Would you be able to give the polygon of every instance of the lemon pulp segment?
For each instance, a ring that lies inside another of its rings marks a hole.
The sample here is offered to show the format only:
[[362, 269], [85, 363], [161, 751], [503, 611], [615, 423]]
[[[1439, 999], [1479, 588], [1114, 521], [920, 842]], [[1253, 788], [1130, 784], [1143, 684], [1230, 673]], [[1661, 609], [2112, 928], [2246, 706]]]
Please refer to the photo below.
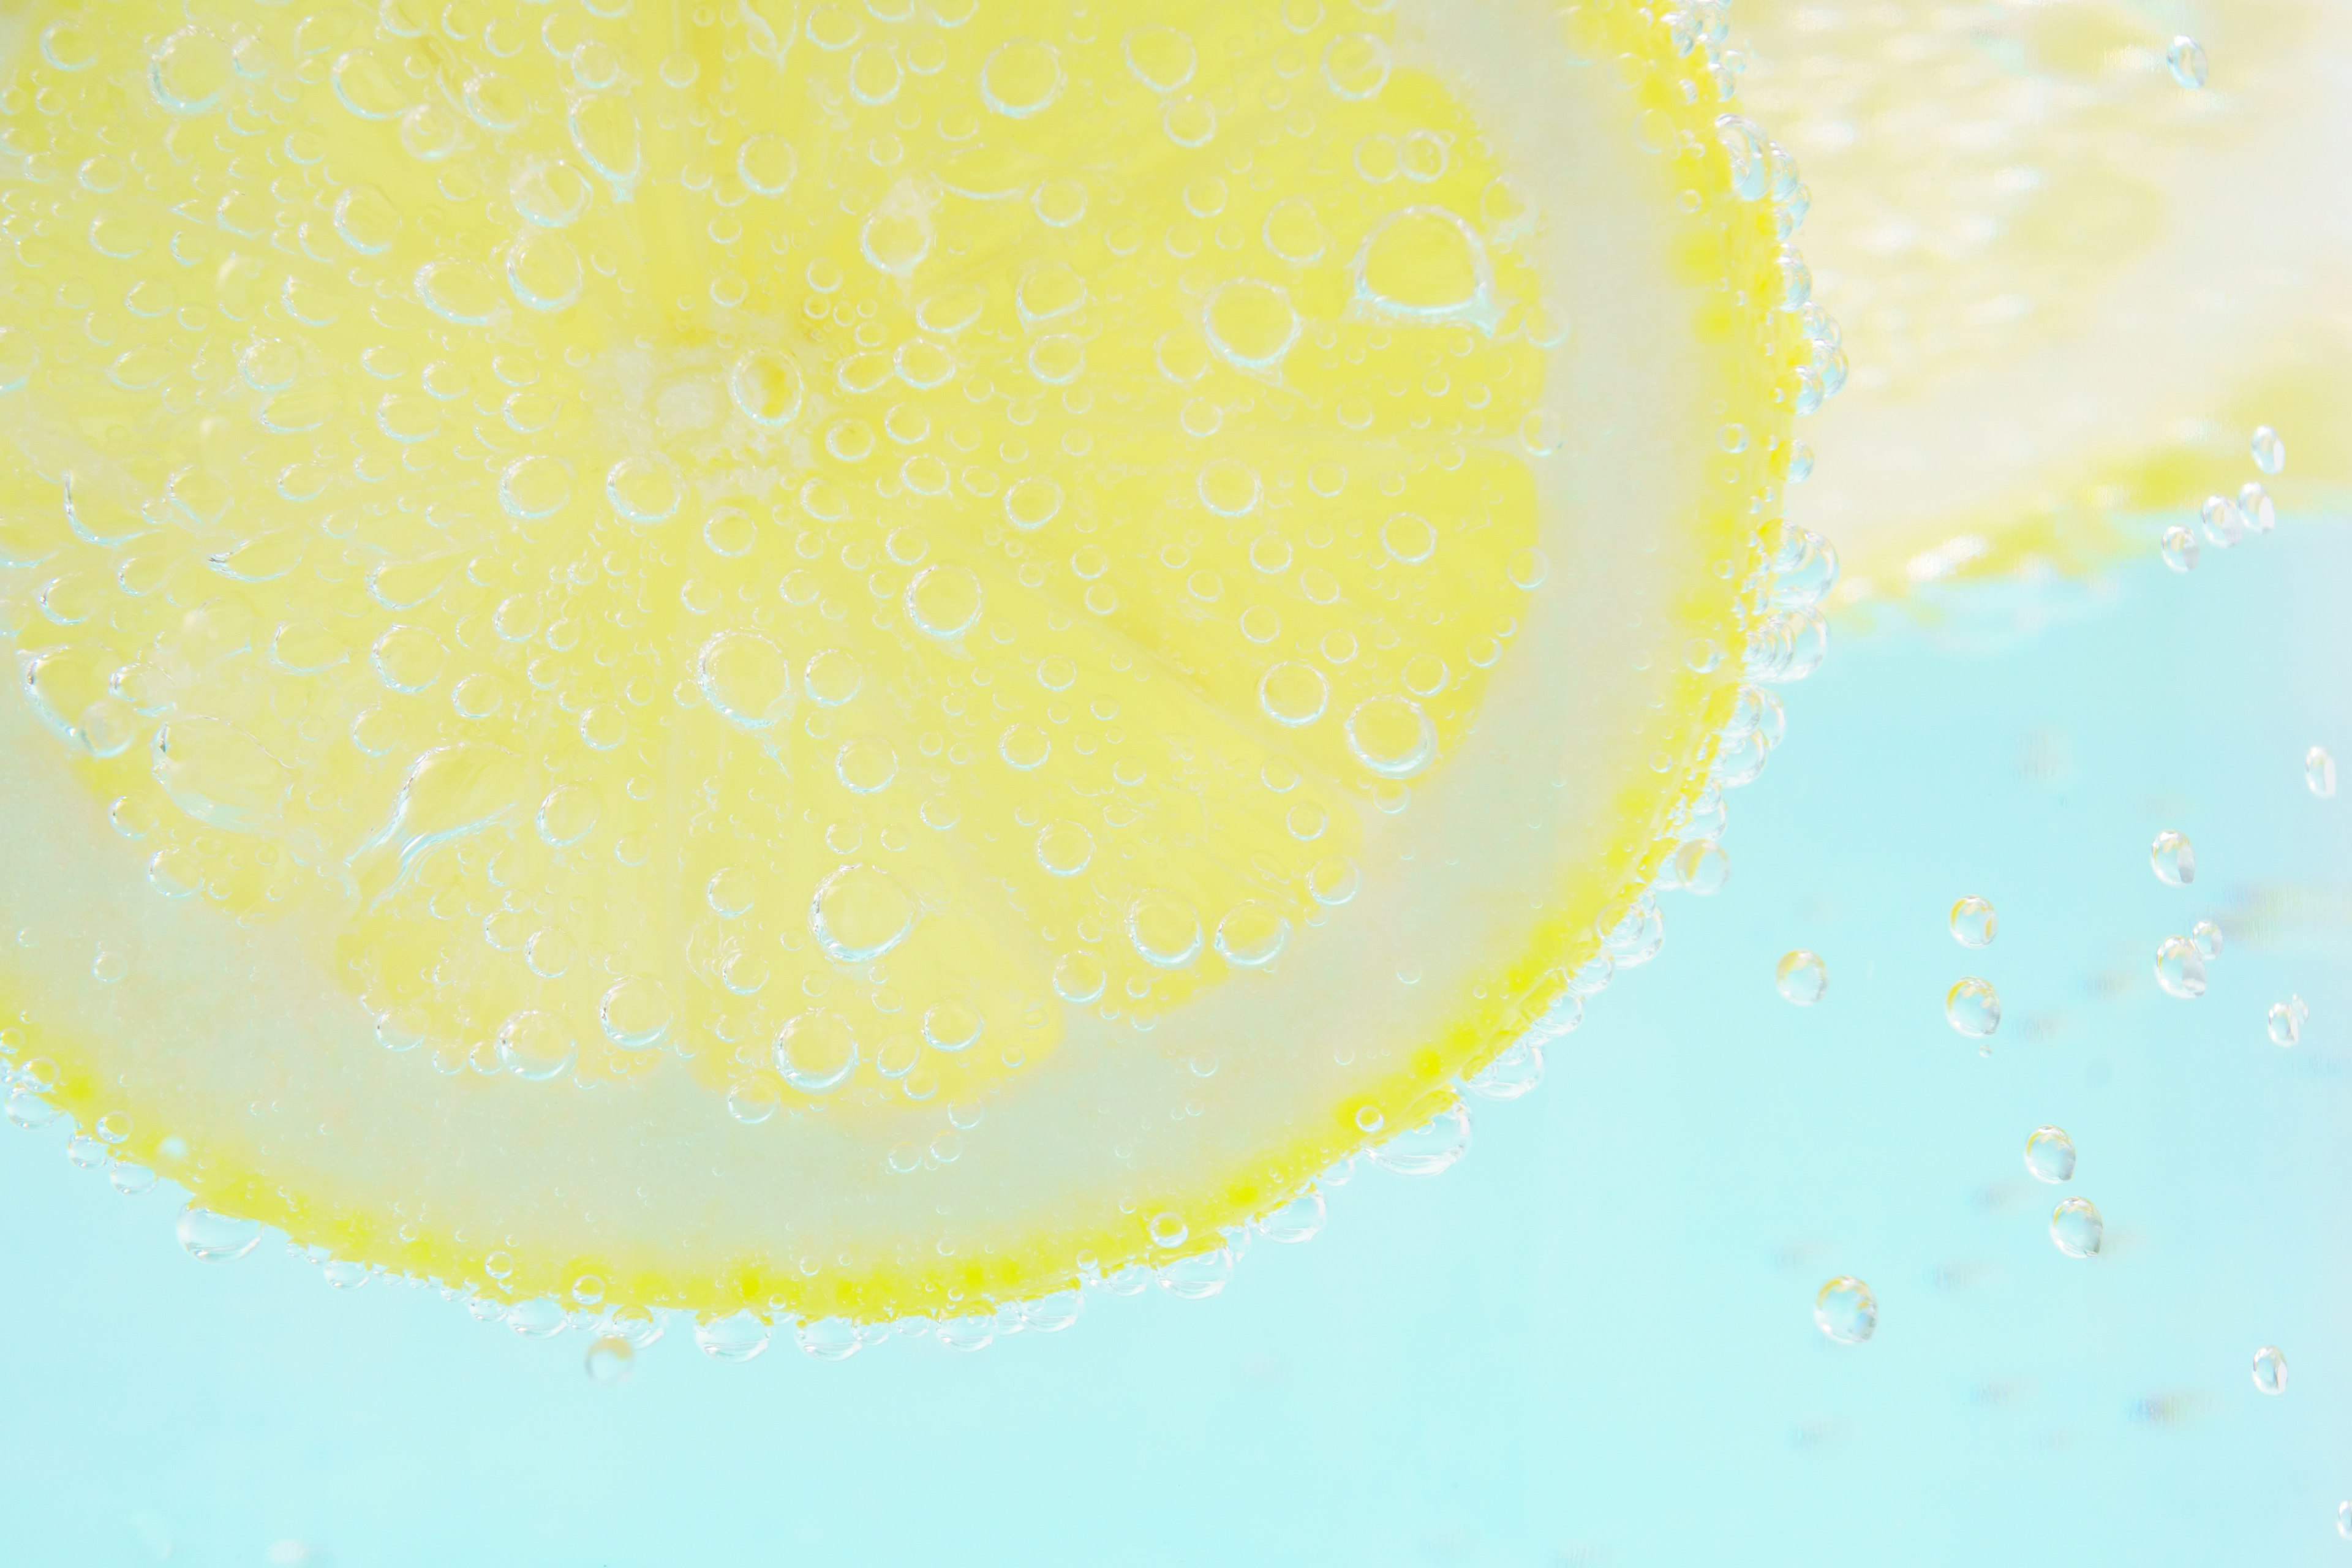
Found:
[[1752, 132], [1718, 127], [1727, 78], [1706, 48], [1632, 5], [897, 4], [211, 5], [124, 4], [25, 12], [0, 97], [4, 605], [23, 699], [0, 718], [0, 981], [18, 1080], [220, 1209], [348, 1258], [509, 1297], [562, 1296], [589, 1277], [607, 1301], [875, 1320], [963, 1312], [1208, 1247], [1355, 1149], [1424, 1121], [1555, 997], [1672, 847], [1764, 615], [1759, 532], [1772, 521], [1805, 345]]
[[2341, 297], [2352, 276], [2352, 232], [2334, 158], [2347, 114], [2333, 65], [2351, 38], [2343, 7], [2295, 0], [2202, 7], [2193, 27], [2211, 66], [2205, 89], [2185, 87], [2167, 67], [2177, 18], [2119, 0], [1928, 7], [1765, 0], [1741, 5], [1744, 92], [1813, 177], [1806, 249], [1822, 298], [1844, 330], [1854, 389], [1810, 430], [1822, 472], [1791, 492], [1790, 517], [1833, 536], [1847, 557], [1846, 594], [1888, 595], [1955, 574], [2006, 573], [2032, 559], [2077, 573], [2147, 540], [2113, 525], [2129, 513], [2188, 506], [2255, 479], [2248, 438], [2262, 425], [2284, 434], [2294, 458], [2281, 499], [2338, 494], [2352, 477]]

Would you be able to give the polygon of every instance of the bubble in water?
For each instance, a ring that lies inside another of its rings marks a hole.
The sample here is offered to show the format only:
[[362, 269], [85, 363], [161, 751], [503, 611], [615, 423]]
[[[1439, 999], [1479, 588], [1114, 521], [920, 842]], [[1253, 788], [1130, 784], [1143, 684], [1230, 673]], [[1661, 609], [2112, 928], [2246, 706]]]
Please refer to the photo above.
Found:
[[824, 707], [839, 707], [855, 698], [862, 687], [864, 671], [855, 656], [839, 649], [827, 649], [810, 658], [803, 672], [803, 687], [811, 700]]
[[1990, 944], [1997, 935], [1998, 921], [1994, 907], [1990, 900], [1979, 896], [1963, 896], [1952, 905], [1948, 916], [1948, 927], [1955, 941], [1965, 947], [1981, 948]]
[[726, 1101], [729, 1113], [736, 1121], [747, 1125], [758, 1125], [770, 1120], [781, 1107], [781, 1097], [773, 1082], [763, 1078], [740, 1080], [730, 1087]]
[[2262, 483], [2250, 481], [2242, 487], [2238, 498], [2238, 506], [2250, 530], [2256, 533], [2270, 533], [2276, 526], [2276, 506]]
[[2200, 957], [2208, 961], [2219, 958], [2223, 951], [2224, 942], [2221, 931], [2214, 921], [2203, 921], [2194, 926], [2190, 934], [2192, 943]]
[[1843, 1276], [1832, 1279], [1818, 1289], [1812, 1317], [1821, 1332], [1832, 1342], [1848, 1344], [1863, 1343], [1873, 1336], [1878, 1313], [1874, 1298], [1866, 1283], [1855, 1277]]
[[1040, 827], [1035, 843], [1035, 852], [1040, 865], [1049, 873], [1057, 877], [1073, 877], [1083, 871], [1091, 861], [1095, 847], [1092, 836], [1083, 826], [1066, 819], [1057, 819]]
[[2175, 572], [2185, 573], [2195, 568], [2200, 559], [2200, 548], [2194, 532], [2184, 525], [2173, 524], [2165, 529], [2161, 541], [2160, 552], [2165, 564]]
[[1124, 39], [1123, 54], [1129, 70], [1137, 79], [1155, 92], [1163, 94], [1180, 89], [1191, 80], [1197, 68], [1197, 52], [1192, 38], [1185, 33], [1166, 26], [1149, 26], [1131, 30]]
[[904, 595], [905, 608], [916, 627], [926, 635], [942, 640], [953, 639], [969, 631], [980, 617], [983, 595], [982, 584], [970, 568], [958, 563], [941, 563], [923, 568], [908, 585]]
[[730, 397], [740, 413], [758, 426], [772, 429], [788, 425], [801, 410], [804, 395], [803, 375], [796, 362], [779, 349], [755, 349], [741, 355], [730, 370], [728, 383]]
[[2062, 1184], [2071, 1180], [2076, 1165], [2076, 1150], [2067, 1133], [2056, 1126], [2042, 1126], [2030, 1134], [2024, 1151], [2024, 1161], [2027, 1170], [2036, 1180], [2050, 1184]]
[[1951, 1027], [1967, 1037], [1982, 1038], [1996, 1033], [2001, 1018], [2001, 1005], [1995, 986], [1985, 979], [1971, 976], [1962, 979], [1950, 987], [1945, 998], [1945, 1014]]
[[2331, 798], [2335, 793], [2336, 785], [2336, 766], [2329, 752], [2320, 746], [2315, 745], [2309, 748], [2305, 755], [2304, 772], [2305, 783], [2311, 794], [2319, 798]]
[[860, 1060], [858, 1047], [849, 1022], [838, 1014], [819, 1007], [788, 1019], [776, 1037], [772, 1053], [777, 1071], [790, 1086], [814, 1095], [827, 1092], [845, 1082]]
[[1139, 955], [1157, 967], [1180, 970], [1192, 964], [1203, 948], [1204, 936], [1198, 914], [1192, 905], [1171, 892], [1154, 890], [1140, 895], [1130, 904], [1125, 924], [1131, 943]]
[[2087, 1198], [2068, 1197], [2053, 1207], [2049, 1228], [2053, 1244], [2069, 1258], [2087, 1258], [2100, 1252], [2104, 1233], [2104, 1222], [2096, 1206]]
[[2267, 1016], [2267, 1033], [2273, 1043], [2283, 1048], [2292, 1047], [2298, 1043], [2301, 1032], [2300, 996], [2289, 1002], [2274, 1004], [2269, 1008]]
[[1365, 767], [1387, 778], [1407, 778], [1424, 771], [1436, 758], [1435, 726], [1418, 704], [1403, 696], [1383, 695], [1364, 700], [1350, 712], [1344, 725], [1349, 749]]
[[1785, 1000], [1801, 1006], [1814, 1005], [1824, 997], [1829, 984], [1825, 963], [1817, 955], [1809, 950], [1791, 950], [1780, 958], [1775, 971], [1777, 988]]
[[633, 1372], [635, 1351], [627, 1340], [614, 1335], [603, 1335], [592, 1342], [584, 1357], [585, 1372], [591, 1382], [604, 1386], [613, 1386], [626, 1381]]
[[1103, 964], [1091, 954], [1081, 952], [1064, 954], [1057, 960], [1053, 975], [1053, 983], [1056, 994], [1076, 1006], [1089, 1005], [1100, 997], [1107, 984], [1108, 975]]
[[2258, 469], [2266, 475], [2276, 476], [2283, 471], [2285, 461], [2285, 451], [2282, 438], [2273, 427], [2263, 425], [2253, 431], [2250, 443], [2252, 458]]
[[1182, 1217], [1171, 1211], [1162, 1211], [1152, 1217], [1147, 1226], [1150, 1238], [1155, 1245], [1162, 1248], [1172, 1248], [1181, 1245], [1189, 1237], [1189, 1228]]
[[912, 898], [886, 870], [862, 863], [840, 866], [819, 884], [812, 899], [808, 923], [822, 951], [835, 963], [862, 963], [881, 956], [898, 945], [913, 927], [917, 910]]
[[1235, 904], [1219, 922], [1213, 940], [1217, 952], [1231, 963], [1244, 967], [1263, 967], [1273, 963], [1286, 945], [1290, 931], [1289, 921], [1273, 907], [1253, 899]]
[[1346, 33], [1334, 37], [1326, 47], [1321, 72], [1327, 86], [1338, 96], [1354, 101], [1376, 96], [1388, 81], [1391, 69], [1389, 47], [1381, 38], [1368, 33]]
[[835, 754], [835, 773], [843, 787], [860, 795], [876, 794], [887, 786], [897, 775], [897, 752], [887, 741], [874, 736], [854, 738], [843, 743]]
[[1056, 100], [1065, 81], [1059, 57], [1050, 45], [1031, 39], [1014, 39], [1000, 45], [982, 65], [981, 75], [982, 96], [991, 110], [1008, 118], [1025, 119], [1042, 112]]
[[557, 1015], [536, 1009], [524, 1009], [509, 1018], [499, 1033], [496, 1044], [499, 1060], [517, 1076], [530, 1081], [548, 1081], [572, 1069], [576, 1058], [576, 1046], [569, 1030]]
[[2339, 1502], [2336, 1513], [2336, 1527], [2340, 1537], [2352, 1541], [2352, 1499]]
[[790, 661], [775, 644], [761, 633], [737, 630], [719, 633], [704, 642], [696, 660], [697, 683], [705, 700], [719, 716], [739, 728], [754, 732], [769, 729], [791, 715], [793, 691]]
[[1297, 660], [1275, 664], [1265, 671], [1259, 684], [1259, 702], [1264, 711], [1276, 722], [1288, 727], [1302, 727], [1320, 718], [1328, 707], [1329, 693], [1328, 679], [1316, 667]]
[[1282, 1244], [1298, 1244], [1313, 1238], [1320, 1231], [1326, 1217], [1326, 1201], [1321, 1192], [1309, 1190], [1257, 1219], [1256, 1228], [1267, 1240]]
[[626, 976], [617, 981], [604, 993], [599, 1004], [599, 1021], [609, 1041], [626, 1051], [648, 1051], [660, 1046], [668, 1034], [675, 1014], [674, 1005], [661, 982], [646, 976]]
[[749, 1311], [740, 1311], [728, 1316], [698, 1322], [693, 1333], [697, 1346], [708, 1356], [721, 1363], [740, 1364], [755, 1359], [768, 1350], [772, 1336], [768, 1324]]
[[2172, 886], [2185, 886], [2194, 882], [2196, 871], [2196, 863], [2193, 847], [2186, 835], [2168, 829], [2158, 833], [2151, 844], [2150, 859], [2155, 873], [2161, 881]]
[[2168, 994], [2183, 999], [2192, 999], [2202, 994], [2206, 988], [2207, 980], [2203, 958], [2190, 939], [2176, 935], [2166, 939], [2157, 950], [2154, 969], [2159, 985]]
[[1402, 1175], [1433, 1175], [1451, 1168], [1466, 1152], [1472, 1134], [1467, 1110], [1456, 1103], [1421, 1126], [1405, 1131], [1370, 1150], [1369, 1156], [1374, 1164]]
[[2236, 501], [2219, 495], [2207, 497], [2200, 509], [2200, 521], [2207, 540], [2220, 549], [2228, 550], [2242, 541], [2246, 533], [2246, 521]]
[[1687, 841], [1677, 849], [1671, 862], [1675, 885], [1696, 896], [1706, 897], [1717, 893], [1727, 885], [1731, 867], [1727, 854], [1712, 837]]
[[259, 1221], [232, 1217], [199, 1205], [191, 1205], [181, 1214], [175, 1225], [176, 1237], [185, 1251], [200, 1261], [217, 1262], [236, 1260], [251, 1253], [259, 1243], [263, 1228]]
[[2258, 1391], [2267, 1395], [2276, 1395], [2284, 1393], [2287, 1380], [2287, 1364], [2282, 1351], [2277, 1346], [2266, 1345], [2257, 1350], [2253, 1356], [2251, 1370], [2252, 1381]]
[[1421, 321], [1460, 321], [1491, 331], [1499, 317], [1494, 299], [1491, 263], [1475, 232], [1454, 213], [1440, 207], [1413, 207], [1391, 214], [1374, 228], [1359, 251], [1353, 268], [1357, 307], [1372, 314]]
[[1210, 347], [1231, 364], [1246, 371], [1265, 372], [1277, 366], [1300, 336], [1301, 323], [1287, 292], [1277, 285], [1253, 279], [1239, 279], [1221, 284], [1209, 294], [1203, 304], [1202, 327]]
[[2206, 87], [2208, 77], [2207, 53], [2200, 42], [2191, 37], [2181, 35], [2174, 37], [2167, 52], [2168, 67], [2175, 81], [2184, 88], [2198, 89]]

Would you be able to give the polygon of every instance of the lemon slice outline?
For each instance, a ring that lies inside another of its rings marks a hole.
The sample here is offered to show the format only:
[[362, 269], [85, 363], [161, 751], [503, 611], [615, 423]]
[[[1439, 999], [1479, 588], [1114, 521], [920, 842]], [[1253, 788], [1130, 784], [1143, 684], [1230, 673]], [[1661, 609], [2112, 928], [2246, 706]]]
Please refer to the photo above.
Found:
[[[1376, 1111], [1260, 1163], [1294, 1173], [1287, 1183], [1233, 1180], [1196, 1204], [1187, 1244], [1141, 1247], [1126, 1229], [1035, 1234], [1017, 1256], [860, 1278], [798, 1279], [764, 1259], [746, 1258], [713, 1276], [614, 1269], [603, 1275], [604, 1300], [689, 1309], [709, 1316], [741, 1310], [870, 1321], [912, 1315], [937, 1316], [1059, 1291], [1135, 1261], [1163, 1263], [1223, 1250], [1226, 1233], [1292, 1200], [1331, 1163], [1456, 1110], [1455, 1086], [1526, 1037], [1570, 992], [1597, 989], [1592, 962], [1628, 914], [1638, 928], [1656, 918], [1643, 900], [1710, 790], [1719, 735], [1751, 736], [1759, 720], [1734, 671], [1769, 679], [1803, 674], [1813, 656], [1789, 650], [1819, 633], [1801, 598], [1774, 605], [1758, 526], [1728, 502], [1691, 526], [1722, 551], [1735, 581], [1719, 605], [1683, 609], [1692, 640], [1713, 647], [1675, 676], [1672, 710], [1698, 719], [1680, 756], [1661, 753], [1657, 784], [1628, 786], [1614, 806], [1616, 860], [1532, 928], [1493, 998], [1418, 1049], [1402, 1070], [1364, 1098]], [[1707, 308], [1702, 331], [1716, 347], [1724, 421], [1749, 431], [1753, 446], [1723, 458], [1740, 478], [1730, 492], [1742, 503], [1769, 501], [1786, 460], [1791, 409], [1815, 351], [1789, 309], [1788, 189], [1779, 172], [1758, 178], [1763, 149], [1742, 122], [1727, 121], [1717, 39], [1695, 39], [1631, 6], [1570, 8], [1570, 49], [1626, 82], [1625, 109], [1644, 145], [1660, 153], [1657, 196], [1672, 202], [1679, 185], [1703, 194], [1676, 262], [1693, 277], [1724, 279], [1724, 299]], [[187, 1185], [201, 1205], [276, 1226], [339, 1258], [456, 1281], [501, 1299], [565, 1298], [577, 1274], [608, 1267], [599, 1260], [525, 1257], [497, 1275], [480, 1268], [478, 1244], [395, 1232], [362, 1197], [339, 1207], [324, 1194], [294, 1194], [212, 1150], [194, 1164], [134, 1099], [73, 1071], [19, 1067], [16, 1079], [26, 1097], [72, 1113], [104, 1142], [110, 1111], [131, 1115], [132, 1132], [107, 1147], [115, 1162], [147, 1163]], [[66, 1039], [10, 1029], [0, 1041], [18, 1062], [93, 1059]], [[1637, 930], [1631, 951], [1655, 951]]]

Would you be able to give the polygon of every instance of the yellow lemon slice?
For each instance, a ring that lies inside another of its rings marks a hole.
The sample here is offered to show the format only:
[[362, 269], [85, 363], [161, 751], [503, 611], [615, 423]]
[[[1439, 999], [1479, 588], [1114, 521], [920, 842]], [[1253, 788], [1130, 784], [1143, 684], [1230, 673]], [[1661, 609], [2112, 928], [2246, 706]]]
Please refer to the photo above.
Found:
[[86, 1155], [164, 1174], [196, 1194], [185, 1240], [217, 1254], [263, 1223], [328, 1252], [550, 1311], [594, 1302], [851, 1322], [971, 1316], [1138, 1265], [1182, 1261], [1213, 1287], [1230, 1235], [1362, 1146], [1460, 1119], [1453, 1088], [1611, 962], [1656, 950], [1649, 886], [1677, 841], [1707, 824], [1719, 734], [1760, 755], [1749, 674], [1801, 674], [1819, 627], [1762, 554], [1809, 358], [1770, 171], [1713, 50], [1631, 5], [1259, 4], [436, 4], [324, 10], [224, 3], [19, 11], [0, 107], [6, 623], [22, 698], [0, 720], [0, 984], [21, 1107], [70, 1110]]
[[2114, 519], [2236, 496], [2247, 481], [2280, 488], [2251, 451], [2254, 431], [2274, 428], [2294, 458], [2282, 499], [2338, 494], [2352, 477], [2352, 399], [2340, 368], [2351, 345], [2336, 301], [2352, 281], [2352, 229], [2342, 203], [2310, 196], [2343, 187], [2330, 159], [2347, 113], [2331, 64], [2352, 39], [2343, 7], [2294, 0], [2203, 7], [2192, 39], [2151, 8], [2113, 0], [1934, 8], [1766, 0], [1740, 5], [1743, 98], [1783, 137], [1811, 179], [1806, 247], [1822, 298], [1842, 324], [1853, 386], [1808, 433], [1822, 471], [1790, 494], [1790, 516], [1833, 536], [1847, 557], [1848, 594], [1889, 596], [1948, 576], [2010, 572], [2035, 560], [2074, 574], [2148, 540]]

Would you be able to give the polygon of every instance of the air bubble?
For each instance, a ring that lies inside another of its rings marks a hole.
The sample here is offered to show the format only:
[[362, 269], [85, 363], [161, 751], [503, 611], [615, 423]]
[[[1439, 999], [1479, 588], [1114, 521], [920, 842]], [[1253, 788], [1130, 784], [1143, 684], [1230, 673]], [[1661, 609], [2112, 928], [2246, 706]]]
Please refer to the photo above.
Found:
[[2282, 1048], [2292, 1048], [2300, 1039], [2303, 1019], [2303, 1007], [2300, 996], [2295, 996], [2288, 1002], [2274, 1004], [2268, 1009], [2266, 1019], [2267, 1034], [2272, 1042]]
[[2063, 1200], [2053, 1208], [2048, 1230], [2053, 1245], [2063, 1254], [2074, 1258], [2087, 1258], [2100, 1253], [2104, 1237], [2104, 1221], [2097, 1207], [2087, 1198], [2071, 1197]]
[[1202, 949], [1204, 937], [1198, 913], [1189, 902], [1172, 893], [1156, 890], [1144, 893], [1131, 902], [1124, 922], [1132, 947], [1147, 963], [1163, 969], [1181, 969], [1192, 965]]
[[2253, 432], [2250, 443], [2252, 458], [2258, 469], [2265, 475], [2275, 477], [2284, 471], [2286, 455], [2283, 440], [2273, 427], [2264, 425]]
[[2208, 63], [2206, 50], [2200, 42], [2191, 37], [2181, 35], [2173, 38], [2167, 51], [2167, 64], [2173, 79], [2181, 87], [2192, 89], [2202, 89], [2208, 83]]
[[1990, 982], [1972, 975], [1954, 984], [1948, 991], [1944, 1004], [1945, 1016], [1952, 1028], [1965, 1037], [1981, 1039], [1997, 1032], [2001, 1019], [2001, 1005], [1998, 992]]
[[789, 660], [772, 640], [760, 633], [738, 630], [719, 633], [704, 643], [696, 660], [698, 689], [715, 712], [738, 728], [755, 732], [768, 730], [791, 715], [794, 700]]
[[925, 567], [905, 589], [904, 601], [908, 614], [918, 629], [935, 639], [949, 640], [962, 636], [978, 622], [983, 599], [982, 584], [970, 568], [954, 563]]
[[1313, 665], [1287, 660], [1269, 668], [1259, 681], [1258, 696], [1261, 709], [1278, 724], [1295, 728], [1313, 723], [1327, 710], [1329, 696], [1328, 680]]
[[2278, 1347], [2266, 1345], [2259, 1349], [2253, 1355], [2251, 1370], [2252, 1382], [2259, 1393], [2273, 1396], [2284, 1393], [2287, 1382], [2287, 1364], [2283, 1352]]
[[184, 1249], [201, 1262], [230, 1262], [249, 1255], [260, 1242], [263, 1227], [258, 1221], [232, 1217], [196, 1205], [184, 1210], [174, 1225], [177, 1237]]
[[2330, 753], [2322, 747], [2314, 745], [2305, 753], [2304, 763], [2304, 776], [2307, 788], [2314, 796], [2324, 799], [2332, 797], [2336, 789], [2336, 769]]
[[1362, 765], [1386, 778], [1404, 778], [1417, 775], [1436, 759], [1437, 736], [1434, 724], [1418, 704], [1402, 696], [1386, 695], [1367, 700], [1350, 712], [1345, 725], [1349, 747]]
[[916, 921], [916, 907], [910, 896], [887, 872], [868, 864], [845, 864], [821, 881], [812, 899], [808, 922], [821, 950], [836, 963], [863, 963], [888, 952], [905, 939]]
[[1952, 905], [1948, 914], [1948, 928], [1955, 941], [1964, 947], [1981, 948], [1990, 944], [1997, 935], [1998, 921], [1994, 907], [1989, 900], [1970, 894], [1960, 899]]
[[2076, 1165], [2076, 1149], [2065, 1131], [2054, 1126], [2045, 1125], [2036, 1129], [2030, 1134], [2023, 1152], [2023, 1160], [2027, 1170], [2036, 1180], [2047, 1184], [2063, 1184], [2072, 1180]]
[[1809, 950], [1791, 950], [1780, 958], [1775, 969], [1776, 988], [1784, 999], [1796, 1005], [1808, 1006], [1818, 1004], [1825, 995], [1829, 982], [1826, 965], [1818, 955]]
[[849, 1021], [830, 1010], [811, 1009], [786, 1022], [776, 1037], [772, 1052], [776, 1070], [787, 1084], [805, 1093], [823, 1094], [838, 1088], [849, 1079], [859, 1060], [858, 1046]]
[[1818, 1289], [1813, 1309], [1814, 1322], [1822, 1334], [1834, 1342], [1849, 1344], [1862, 1343], [1873, 1336], [1877, 1322], [1877, 1306], [1868, 1285], [1857, 1278], [1843, 1276], [1830, 1279]]
[[1440, 207], [1411, 207], [1383, 218], [1364, 242], [1352, 267], [1356, 304], [1373, 314], [1419, 321], [1464, 321], [1491, 334], [1500, 317], [1493, 297], [1492, 266], [1478, 237], [1457, 215]]
[[2187, 836], [2175, 830], [2163, 830], [2152, 841], [2150, 852], [2151, 866], [2158, 879], [2170, 886], [2185, 886], [2194, 882], [2196, 872], [2196, 860], [2193, 847]]
[[2204, 961], [2190, 939], [2176, 935], [2166, 939], [2158, 948], [2154, 966], [2156, 977], [2161, 989], [2170, 995], [2181, 999], [2193, 999], [2202, 994], [2208, 986]]

